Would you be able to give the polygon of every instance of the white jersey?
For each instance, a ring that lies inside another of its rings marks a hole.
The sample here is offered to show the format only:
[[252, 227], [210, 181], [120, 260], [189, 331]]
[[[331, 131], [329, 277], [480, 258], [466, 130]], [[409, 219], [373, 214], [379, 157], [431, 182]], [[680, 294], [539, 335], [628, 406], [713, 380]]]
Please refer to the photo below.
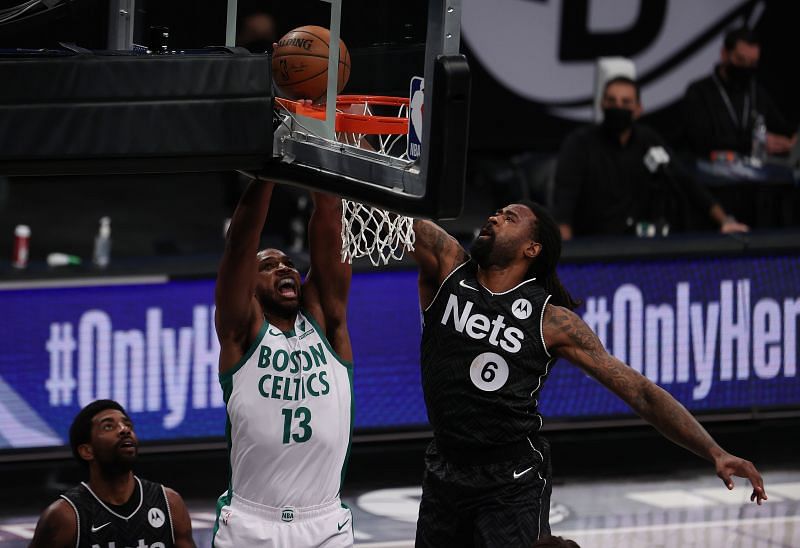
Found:
[[231, 370], [220, 375], [227, 411], [227, 428], [231, 474], [227, 498], [234, 496], [259, 505], [278, 508], [287, 507], [298, 509], [318, 506], [337, 499], [349, 455], [353, 419], [352, 364], [343, 361], [333, 350], [319, 326], [309, 315], [299, 311], [292, 332], [285, 333], [265, 321], [256, 339], [242, 358]]

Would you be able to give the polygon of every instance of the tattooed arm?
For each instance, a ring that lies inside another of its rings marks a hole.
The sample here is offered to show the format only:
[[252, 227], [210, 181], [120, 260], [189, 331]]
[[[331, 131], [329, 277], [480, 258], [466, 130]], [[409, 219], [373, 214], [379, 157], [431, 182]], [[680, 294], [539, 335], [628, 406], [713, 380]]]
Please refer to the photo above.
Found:
[[757, 500], [758, 504], [767, 499], [761, 476], [752, 463], [724, 451], [688, 411], [685, 407], [664, 390], [635, 370], [609, 354], [600, 341], [579, 316], [565, 308], [549, 305], [545, 309], [543, 325], [543, 337], [551, 353], [563, 358], [580, 367], [626, 402], [634, 411], [651, 424], [663, 435], [675, 443], [714, 463], [717, 474], [729, 489], [733, 488], [732, 475], [747, 477], [753, 486], [752, 500]]
[[413, 226], [415, 233], [415, 239], [414, 250], [411, 254], [419, 266], [419, 284], [420, 302], [423, 309], [428, 307], [444, 279], [458, 266], [468, 259], [468, 255], [459, 243], [443, 229], [431, 221], [415, 219]]

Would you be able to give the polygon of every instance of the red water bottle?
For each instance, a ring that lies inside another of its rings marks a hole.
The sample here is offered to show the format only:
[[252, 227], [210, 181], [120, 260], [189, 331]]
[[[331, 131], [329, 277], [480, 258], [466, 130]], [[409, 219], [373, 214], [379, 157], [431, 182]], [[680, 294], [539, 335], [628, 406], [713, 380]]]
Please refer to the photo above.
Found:
[[14, 240], [12, 262], [12, 267], [19, 269], [23, 269], [27, 267], [29, 255], [29, 247], [31, 231], [28, 225], [16, 225], [14, 233]]

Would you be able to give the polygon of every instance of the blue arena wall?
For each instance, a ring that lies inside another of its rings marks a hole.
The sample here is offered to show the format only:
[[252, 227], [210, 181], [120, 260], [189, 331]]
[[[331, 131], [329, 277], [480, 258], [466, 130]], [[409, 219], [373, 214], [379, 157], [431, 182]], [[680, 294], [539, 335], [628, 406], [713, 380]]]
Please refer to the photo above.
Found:
[[[142, 283], [18, 289], [9, 284], [0, 291], [0, 449], [63, 446], [70, 421], [80, 407], [95, 398], [110, 397], [123, 402], [134, 419], [140, 439], [150, 441], [222, 439], [226, 417], [216, 374], [218, 347], [213, 328], [213, 279], [151, 281], [143, 279]], [[800, 256], [764, 257], [682, 259], [564, 264], [559, 271], [563, 282], [584, 304], [578, 311], [612, 352], [666, 389], [695, 413], [749, 412], [800, 407], [800, 380], [797, 373], [800, 308]], [[419, 371], [420, 317], [415, 270], [361, 272], [353, 277], [349, 322], [355, 356], [356, 430], [384, 431], [427, 428]], [[627, 406], [573, 365], [558, 361], [540, 396], [540, 407], [547, 421], [591, 421], [630, 416]]]

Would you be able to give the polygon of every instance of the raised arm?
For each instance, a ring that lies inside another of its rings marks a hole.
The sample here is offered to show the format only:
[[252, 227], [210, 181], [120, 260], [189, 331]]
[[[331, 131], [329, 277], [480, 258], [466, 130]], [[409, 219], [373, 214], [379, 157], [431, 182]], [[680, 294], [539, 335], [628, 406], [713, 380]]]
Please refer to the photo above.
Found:
[[77, 517], [75, 512], [65, 500], [59, 499], [50, 505], [42, 514], [38, 522], [29, 548], [71, 548], [76, 545], [77, 537]]
[[341, 358], [352, 362], [352, 352], [347, 323], [347, 307], [352, 271], [351, 264], [341, 261], [341, 222], [342, 208], [341, 197], [319, 193], [312, 193], [314, 208], [308, 226], [311, 267], [303, 287], [303, 306], [320, 324], [333, 348]]
[[216, 311], [215, 324], [221, 346], [220, 363], [220, 371], [224, 372], [234, 365], [242, 356], [257, 334], [262, 322], [260, 307], [254, 295], [257, 270], [257, 252], [273, 189], [275, 183], [253, 179], [242, 196], [231, 221], [222, 258], [217, 277], [215, 295]]
[[174, 490], [165, 487], [165, 491], [171, 515], [175, 545], [176, 548], [196, 548], [193, 538], [192, 533], [191, 519], [182, 497]]
[[423, 309], [429, 306], [442, 282], [455, 268], [467, 260], [468, 256], [466, 252], [456, 239], [450, 235], [443, 229], [431, 221], [415, 219], [413, 225], [415, 236], [414, 251], [410, 253], [417, 263], [419, 268], [419, 283], [420, 303]]
[[626, 402], [634, 411], [651, 424], [665, 437], [714, 464], [718, 475], [730, 490], [734, 487], [732, 475], [748, 478], [754, 488], [750, 500], [756, 500], [758, 504], [767, 497], [761, 476], [752, 463], [724, 451], [686, 409], [667, 392], [627, 365], [609, 354], [600, 341], [579, 316], [565, 308], [548, 305], [545, 311], [543, 325], [543, 334], [545, 342], [552, 353], [567, 360], [580, 367]]

